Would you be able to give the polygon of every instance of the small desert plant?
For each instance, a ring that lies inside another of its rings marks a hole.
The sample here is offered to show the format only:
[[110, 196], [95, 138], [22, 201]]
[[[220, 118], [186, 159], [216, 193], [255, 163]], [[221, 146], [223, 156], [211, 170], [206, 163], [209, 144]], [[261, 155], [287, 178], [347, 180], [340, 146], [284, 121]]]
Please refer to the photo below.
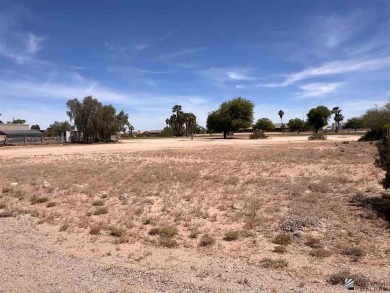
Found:
[[125, 230], [119, 227], [110, 227], [109, 231], [109, 235], [116, 237], [121, 237], [125, 234]]
[[277, 253], [278, 253], [282, 254], [287, 252], [287, 250], [286, 246], [280, 245], [279, 245], [275, 247], [273, 251]]
[[216, 242], [214, 238], [208, 234], [204, 234], [201, 238], [199, 244], [199, 246], [203, 247], [207, 246], [211, 246], [215, 244], [215, 242]]
[[263, 258], [260, 263], [261, 263], [261, 266], [265, 268], [275, 268], [273, 269], [283, 268], [287, 267], [288, 263], [286, 260], [282, 259], [278, 259], [276, 260], [268, 258]]
[[126, 243], [128, 242], [128, 238], [124, 236], [119, 236], [121, 237], [116, 237], [113, 242], [115, 244], [119, 244]]
[[4, 203], [0, 203], [0, 209], [3, 209], [7, 207], [8, 206]]
[[31, 205], [33, 205], [41, 203], [45, 203], [49, 200], [48, 197], [39, 197], [33, 196], [30, 201]]
[[310, 255], [318, 258], [322, 258], [329, 257], [331, 254], [332, 253], [328, 250], [321, 248], [317, 248], [319, 249], [313, 249], [310, 253]]
[[46, 208], [47, 206], [48, 208], [56, 206], [56, 202], [49, 202], [46, 204]]
[[4, 212], [0, 212], [0, 218], [12, 217], [13, 216], [12, 212], [8, 211], [2, 211]]
[[349, 247], [345, 248], [342, 252], [342, 254], [346, 255], [350, 257], [354, 260], [357, 261], [362, 257], [366, 255], [366, 253], [364, 249], [360, 247], [356, 246], [352, 246], [354, 247]]
[[250, 134], [249, 138], [252, 139], [264, 139], [268, 137], [264, 132], [259, 130], [255, 130], [252, 134]]
[[237, 231], [226, 231], [224, 235], [223, 240], [228, 241], [234, 241], [238, 239], [239, 237], [239, 232]]
[[95, 225], [90, 228], [90, 232], [88, 232], [92, 235], [96, 235], [100, 234], [101, 228], [101, 226], [99, 225]]
[[197, 238], [200, 233], [197, 229], [194, 229], [190, 232], [189, 237], [193, 239]]
[[307, 138], [310, 140], [326, 140], [326, 136], [322, 133], [315, 133], [313, 134]]
[[141, 220], [141, 221], [143, 225], [148, 225], [152, 223], [153, 221], [153, 219], [149, 217], [143, 217]]
[[93, 213], [93, 215], [98, 215], [107, 214], [108, 212], [108, 208], [106, 207], [100, 207], [96, 209]]
[[156, 235], [160, 235], [161, 233], [161, 229], [158, 227], [154, 227], [150, 229], [148, 233], [148, 234], [153, 236]]
[[2, 188], [2, 193], [5, 193], [3, 194], [8, 193], [12, 191], [12, 189], [13, 188], [9, 187], [6, 186]]
[[160, 236], [159, 240], [159, 244], [162, 246], [170, 248], [178, 246], [178, 243], [173, 239], [169, 237], [164, 236]]
[[91, 204], [94, 206], [104, 206], [105, 203], [104, 200], [96, 200]]
[[276, 235], [272, 242], [276, 244], [283, 245], [288, 245], [292, 243], [292, 236], [290, 234], [286, 233], [281, 233], [277, 235]]
[[174, 236], [178, 233], [178, 229], [174, 226], [168, 225], [164, 226], [162, 226], [161, 229], [160, 235], [164, 237], [166, 237], [170, 238]]
[[63, 224], [60, 228], [59, 231], [61, 232], [66, 231], [69, 227], [71, 225], [67, 224]]
[[338, 272], [331, 275], [329, 277], [326, 281], [332, 285], [342, 285], [345, 283], [345, 279], [353, 279], [356, 287], [363, 289], [371, 289], [375, 288], [380, 290], [384, 290], [389, 289], [383, 284], [378, 282], [372, 281], [368, 278], [362, 275], [358, 274], [353, 274], [348, 270], [345, 270]]
[[314, 249], [318, 249], [322, 247], [320, 240], [320, 239], [310, 236], [306, 239], [305, 244], [305, 245], [310, 247]]
[[344, 284], [345, 280], [345, 279], [353, 277], [349, 270], [345, 270], [333, 274], [329, 276], [327, 282], [331, 284], [331, 285]]

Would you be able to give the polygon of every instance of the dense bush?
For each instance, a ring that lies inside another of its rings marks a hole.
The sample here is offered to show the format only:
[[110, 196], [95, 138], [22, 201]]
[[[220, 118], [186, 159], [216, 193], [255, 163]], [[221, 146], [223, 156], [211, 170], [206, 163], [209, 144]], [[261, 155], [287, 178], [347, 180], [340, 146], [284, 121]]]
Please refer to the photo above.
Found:
[[249, 138], [252, 139], [264, 139], [268, 137], [269, 136], [265, 135], [263, 131], [256, 130], [251, 134], [250, 134]]
[[326, 136], [322, 133], [313, 133], [312, 135], [307, 138], [310, 140], [326, 140]]

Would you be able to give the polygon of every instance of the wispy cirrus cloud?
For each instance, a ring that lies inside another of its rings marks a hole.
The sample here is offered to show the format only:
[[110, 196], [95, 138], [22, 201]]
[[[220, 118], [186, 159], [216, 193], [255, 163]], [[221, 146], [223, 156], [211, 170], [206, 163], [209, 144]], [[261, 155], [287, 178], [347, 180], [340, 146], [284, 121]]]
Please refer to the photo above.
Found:
[[141, 51], [144, 50], [149, 47], [149, 44], [145, 43], [142, 43], [137, 45], [136, 44], [135, 48], [137, 51]]
[[113, 73], [119, 73], [138, 74], [164, 74], [168, 73], [168, 71], [160, 70], [153, 70], [149, 69], [141, 68], [130, 66], [109, 66], [107, 69], [108, 72]]
[[318, 67], [313, 67], [294, 73], [286, 75], [287, 76], [284, 81], [277, 83], [272, 83], [257, 85], [263, 87], [285, 87], [300, 81], [312, 78], [324, 76], [337, 75], [346, 73], [374, 71], [377, 70], [390, 67], [390, 57], [386, 57], [382, 58], [377, 58], [365, 60], [357, 60], [337, 61], [326, 63]]
[[320, 97], [326, 96], [326, 95], [334, 92], [338, 90], [343, 84], [344, 83], [337, 82], [335, 83], [311, 83], [304, 85], [300, 86], [300, 92], [296, 93], [296, 97], [299, 98]]
[[195, 71], [195, 73], [205, 78], [218, 85], [222, 85], [233, 82], [244, 82], [256, 80], [256, 77], [252, 76], [252, 70], [248, 68], [241, 68], [237, 67], [231, 68], [215, 67], [211, 67], [211, 68], [199, 70]]

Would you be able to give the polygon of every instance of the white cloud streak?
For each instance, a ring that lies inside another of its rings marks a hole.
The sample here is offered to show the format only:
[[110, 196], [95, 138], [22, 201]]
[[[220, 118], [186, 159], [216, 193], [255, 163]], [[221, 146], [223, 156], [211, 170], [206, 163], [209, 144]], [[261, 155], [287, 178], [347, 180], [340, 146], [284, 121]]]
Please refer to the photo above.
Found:
[[359, 60], [337, 61], [327, 63], [319, 67], [312, 67], [296, 73], [289, 74], [286, 79], [282, 82], [278, 83], [273, 83], [258, 85], [264, 87], [283, 87], [288, 86], [296, 82], [312, 78], [324, 76], [344, 74], [344, 73], [361, 72], [373, 71], [381, 69], [390, 67], [390, 57], [386, 57], [384, 58], [378, 58], [366, 60]]
[[295, 94], [298, 98], [317, 97], [322, 97], [326, 95], [334, 92], [338, 89], [344, 84], [342, 83], [308, 83], [310, 84], [303, 85], [299, 87], [301, 91]]

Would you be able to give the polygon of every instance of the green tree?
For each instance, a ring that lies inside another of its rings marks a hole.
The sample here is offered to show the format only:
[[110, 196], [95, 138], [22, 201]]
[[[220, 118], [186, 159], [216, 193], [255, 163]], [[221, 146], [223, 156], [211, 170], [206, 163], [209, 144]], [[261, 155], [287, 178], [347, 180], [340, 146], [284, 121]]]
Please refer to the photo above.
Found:
[[40, 126], [38, 125], [32, 125], [31, 128], [33, 130], [40, 130]]
[[344, 118], [344, 117], [341, 113], [342, 110], [338, 107], [334, 107], [331, 112], [335, 115], [334, 118], [334, 120], [336, 124], [336, 131], [334, 132], [338, 132], [339, 130], [341, 120], [342, 122]]
[[209, 113], [207, 120], [207, 129], [211, 132], [222, 132], [225, 139], [228, 132], [232, 131], [236, 131], [242, 128], [246, 128], [250, 127], [253, 122], [253, 112], [254, 106], [253, 102], [243, 98], [239, 97], [222, 103], [218, 109]]
[[365, 128], [364, 127], [364, 125], [362, 117], [353, 117], [349, 119], [348, 119], [345, 125], [345, 129], [346, 128], [354, 129], [356, 133], [357, 129]]
[[130, 115], [126, 114], [122, 109], [116, 116], [117, 119], [119, 124], [119, 131], [123, 132], [121, 133], [126, 133], [126, 127], [128, 127], [129, 121], [129, 116]]
[[[68, 109], [67, 113], [70, 119], [74, 124], [74, 127], [83, 134], [83, 140], [87, 142], [100, 141], [100, 140], [109, 141], [111, 136], [119, 131], [120, 131], [121, 122], [117, 117], [115, 108], [111, 105], [103, 105], [96, 99], [91, 96], [87, 96], [81, 102], [77, 99], [69, 100], [67, 104]], [[128, 117], [128, 115], [123, 113], [123, 117]]]
[[180, 105], [175, 105], [172, 109], [172, 113], [173, 113], [170, 118], [165, 121], [169, 123], [168, 124], [173, 130], [175, 136], [183, 136], [185, 133], [185, 125], [184, 127], [185, 119], [185, 114], [182, 110], [182, 106]]
[[130, 136], [133, 136], [134, 126], [129, 122], [128, 121], [127, 126]]
[[275, 129], [275, 126], [271, 120], [267, 118], [261, 118], [257, 120], [257, 121], [253, 126], [254, 129], [257, 130], [267, 131], [271, 131]]
[[314, 132], [317, 133], [319, 129], [327, 125], [330, 117], [332, 113], [331, 112], [326, 106], [321, 105], [311, 109], [307, 115], [308, 119], [308, 124], [312, 127]]
[[64, 133], [71, 130], [71, 124], [67, 121], [60, 122], [58, 121], [54, 121], [47, 129], [45, 132], [45, 136], [51, 137], [55, 137], [60, 135], [60, 133]]
[[281, 120], [281, 131], [283, 132], [284, 125], [283, 122], [283, 118], [284, 114], [285, 114], [283, 110], [279, 110], [278, 114]]
[[290, 119], [287, 125], [290, 129], [292, 131], [297, 131], [298, 133], [304, 130], [305, 130], [306, 126], [304, 121], [303, 120], [298, 118], [293, 118], [295, 119]]
[[173, 131], [173, 129], [171, 127], [167, 126], [162, 130], [161, 135], [163, 137], [172, 137], [174, 136]]
[[10, 123], [15, 124], [25, 124], [26, 122], [26, 120], [20, 119], [12, 119], [14, 120]]
[[390, 99], [382, 106], [380, 106], [376, 105], [375, 107], [368, 110], [363, 114], [362, 118], [364, 126], [365, 127], [370, 128], [372, 132], [372, 135], [376, 137], [378, 139], [381, 137], [383, 128], [384, 126], [385, 125], [390, 123]]

